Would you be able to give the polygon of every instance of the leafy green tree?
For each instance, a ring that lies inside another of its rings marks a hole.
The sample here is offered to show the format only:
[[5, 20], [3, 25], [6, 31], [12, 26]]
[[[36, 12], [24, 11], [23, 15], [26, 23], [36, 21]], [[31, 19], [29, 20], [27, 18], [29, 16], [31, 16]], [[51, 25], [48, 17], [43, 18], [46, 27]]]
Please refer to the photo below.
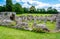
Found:
[[24, 7], [24, 9], [23, 7], [24, 13], [29, 13], [29, 8]]
[[12, 11], [12, 7], [13, 3], [12, 5], [12, 0], [6, 0], [6, 11]]
[[47, 11], [43, 8], [41, 9], [40, 10], [41, 13], [45, 13]]
[[50, 7], [47, 9], [48, 14], [49, 13], [54, 14], [58, 12], [57, 9]]
[[21, 5], [18, 3], [16, 3], [15, 6], [15, 13], [16, 11], [18, 15], [19, 14], [23, 13], [23, 9]]
[[12, 11], [15, 12], [15, 5], [12, 5]]
[[5, 4], [4, 6], [0, 6], [0, 12], [3, 12], [7, 10], [5, 10], [6, 8]]
[[37, 9], [36, 12], [36, 13], [40, 13], [41, 9]]
[[47, 11], [48, 13], [52, 13], [52, 7], [48, 7]]
[[1, 12], [3, 7], [1, 5], [0, 8], [0, 12]]
[[52, 13], [58, 13], [57, 9], [54, 8], [52, 11], [54, 12]]
[[7, 11], [6, 10], [6, 5], [4, 5], [2, 9], [3, 9], [3, 12]]
[[35, 6], [31, 6], [30, 8], [30, 12], [33, 13], [37, 10], [36, 9]]

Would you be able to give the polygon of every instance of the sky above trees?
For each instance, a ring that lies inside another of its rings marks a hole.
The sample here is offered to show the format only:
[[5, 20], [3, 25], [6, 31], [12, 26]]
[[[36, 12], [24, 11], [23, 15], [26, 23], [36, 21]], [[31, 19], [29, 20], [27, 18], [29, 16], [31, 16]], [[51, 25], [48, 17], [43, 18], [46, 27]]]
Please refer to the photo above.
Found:
[[[23, 8], [24, 7], [30, 8], [32, 5], [36, 7], [37, 8], [45, 8], [45, 9], [49, 7], [51, 7], [56, 8], [59, 12], [60, 10], [60, 0], [12, 0], [13, 4], [15, 4], [17, 2], [21, 4]], [[2, 6], [6, 4], [6, 0], [0, 0], [0, 6]]]

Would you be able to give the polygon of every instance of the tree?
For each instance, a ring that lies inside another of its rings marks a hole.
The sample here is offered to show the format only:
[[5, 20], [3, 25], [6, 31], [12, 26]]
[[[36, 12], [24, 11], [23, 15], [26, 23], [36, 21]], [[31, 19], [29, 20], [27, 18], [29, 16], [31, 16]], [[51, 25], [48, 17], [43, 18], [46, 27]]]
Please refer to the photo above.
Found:
[[2, 12], [2, 8], [4, 7], [0, 6], [0, 12]]
[[3, 12], [7, 11], [6, 10], [6, 5], [4, 5], [2, 9], [3, 9]]
[[54, 8], [53, 11], [53, 13], [58, 13], [57, 9]]
[[47, 11], [48, 13], [52, 13], [52, 7], [48, 7]]
[[33, 13], [36, 11], [35, 6], [31, 6], [30, 8], [30, 12]]
[[3, 12], [7, 10], [5, 10], [6, 6], [4, 5], [5, 6], [0, 6], [0, 12]]
[[24, 7], [23, 10], [24, 8], [24, 13], [28, 13], [29, 12], [29, 8]]
[[17, 14], [21, 14], [23, 12], [23, 8], [22, 7], [19, 3], [16, 3], [15, 6], [15, 12], [17, 12]]
[[15, 12], [15, 5], [12, 5], [12, 11]]
[[12, 7], [13, 3], [12, 5], [12, 0], [6, 0], [6, 11], [12, 11]]
[[41, 9], [40, 10], [41, 13], [45, 13], [47, 11], [43, 8]]
[[42, 9], [37, 9], [37, 13], [46, 13], [46, 11], [43, 7]]
[[49, 13], [54, 14], [58, 12], [57, 9], [50, 7], [47, 9], [48, 14]]

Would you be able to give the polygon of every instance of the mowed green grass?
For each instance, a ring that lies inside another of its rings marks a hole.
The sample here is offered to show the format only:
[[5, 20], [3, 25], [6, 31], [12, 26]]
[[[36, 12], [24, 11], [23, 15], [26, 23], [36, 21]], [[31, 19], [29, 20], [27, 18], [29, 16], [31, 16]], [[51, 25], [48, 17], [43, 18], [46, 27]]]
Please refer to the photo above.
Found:
[[52, 14], [17, 14], [17, 16], [25, 15], [25, 16], [29, 15], [36, 16], [42, 16], [40, 15], [44, 16], [48, 16]]
[[59, 35], [60, 36], [59, 34], [55, 33], [39, 33], [28, 31], [21, 30], [15, 29], [4, 27], [0, 27], [0, 39], [59, 39], [59, 38], [55, 36], [57, 35], [58, 36]]
[[[9, 28], [1, 26], [0, 27], [0, 39], [60, 39], [60, 33], [52, 33], [54, 32], [46, 33], [39, 33], [28, 31], [17, 29]], [[52, 31], [55, 29], [56, 23], [57, 22], [50, 23], [52, 22], [47, 21], [49, 22], [46, 23], [48, 28]], [[38, 14], [33, 15], [35, 14], [32, 15], [34, 16], [39, 15], [40, 17], [41, 13], [40, 15]], [[33, 20], [32, 22], [28, 22], [32, 25], [30, 25], [29, 26], [33, 25], [31, 24], [33, 23]], [[41, 14], [44, 16], [46, 15]], [[26, 16], [28, 15], [26, 14], [25, 14]], [[19, 16], [22, 14], [18, 15]], [[49, 15], [50, 15], [50, 14], [49, 13]]]

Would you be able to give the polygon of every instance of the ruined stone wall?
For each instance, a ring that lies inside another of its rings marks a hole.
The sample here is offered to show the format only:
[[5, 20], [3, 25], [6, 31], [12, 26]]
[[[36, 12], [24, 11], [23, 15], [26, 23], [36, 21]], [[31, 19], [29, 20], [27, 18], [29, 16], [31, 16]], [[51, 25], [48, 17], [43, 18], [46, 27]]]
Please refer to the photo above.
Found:
[[57, 14], [56, 21], [56, 29], [59, 30], [60, 30], [60, 14]]

